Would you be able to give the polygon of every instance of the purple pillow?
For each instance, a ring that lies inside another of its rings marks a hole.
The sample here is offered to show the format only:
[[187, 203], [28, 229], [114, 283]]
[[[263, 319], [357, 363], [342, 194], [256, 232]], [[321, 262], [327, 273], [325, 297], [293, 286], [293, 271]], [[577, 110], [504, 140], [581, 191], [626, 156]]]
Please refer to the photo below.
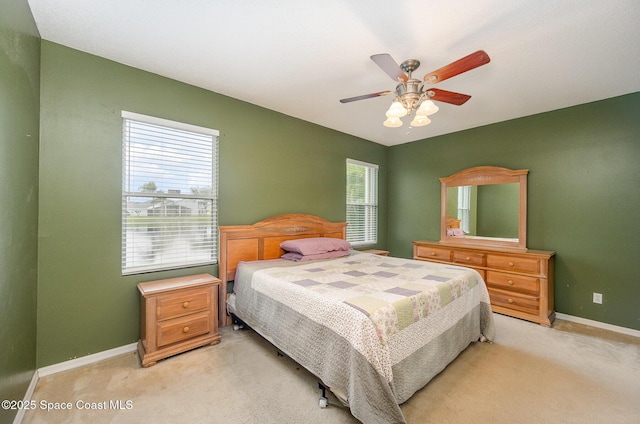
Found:
[[463, 230], [459, 228], [448, 228], [447, 231], [447, 236], [451, 236], [456, 237], [464, 236], [465, 234]]
[[281, 256], [282, 259], [290, 260], [295, 261], [306, 261], [313, 260], [328, 259], [346, 256], [350, 254], [348, 251], [332, 251], [318, 254], [304, 255], [294, 252], [288, 252]]
[[350, 243], [345, 240], [336, 238], [329, 238], [321, 237], [319, 238], [308, 238], [289, 240], [280, 243], [280, 247], [285, 251], [299, 253], [303, 255], [312, 255], [336, 251], [348, 251], [352, 249]]

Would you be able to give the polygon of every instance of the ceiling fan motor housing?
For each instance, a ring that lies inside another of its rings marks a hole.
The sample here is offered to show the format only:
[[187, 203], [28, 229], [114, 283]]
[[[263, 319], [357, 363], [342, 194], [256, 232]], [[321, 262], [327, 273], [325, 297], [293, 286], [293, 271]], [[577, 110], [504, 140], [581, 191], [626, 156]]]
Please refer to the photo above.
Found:
[[408, 81], [399, 83], [396, 87], [396, 93], [398, 101], [409, 111], [416, 107], [421, 100], [423, 93], [422, 89], [424, 84], [419, 80], [415, 79], [409, 79]]

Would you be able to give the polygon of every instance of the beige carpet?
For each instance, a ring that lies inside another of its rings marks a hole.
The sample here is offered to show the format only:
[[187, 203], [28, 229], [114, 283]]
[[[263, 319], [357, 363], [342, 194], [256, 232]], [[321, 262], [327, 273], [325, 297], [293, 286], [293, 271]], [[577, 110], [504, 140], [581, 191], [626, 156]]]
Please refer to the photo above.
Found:
[[[278, 355], [275, 349], [251, 331], [235, 331], [225, 326], [221, 344], [202, 348], [167, 359], [150, 368], [141, 369], [136, 354], [128, 354], [76, 369], [41, 378], [34, 393], [38, 408], [25, 414], [24, 423], [224, 423], [228, 424], [251, 423], [358, 423], [347, 411], [330, 398], [329, 408], [319, 409], [317, 380], [289, 359]], [[428, 385], [401, 407], [409, 424], [445, 423], [640, 423], [640, 339], [558, 320], [552, 329], [496, 314], [497, 337], [494, 343], [474, 343]], [[71, 410], [45, 411], [42, 403], [71, 403]], [[100, 410], [78, 409], [82, 405], [108, 408]], [[119, 401], [123, 409], [111, 409]]]

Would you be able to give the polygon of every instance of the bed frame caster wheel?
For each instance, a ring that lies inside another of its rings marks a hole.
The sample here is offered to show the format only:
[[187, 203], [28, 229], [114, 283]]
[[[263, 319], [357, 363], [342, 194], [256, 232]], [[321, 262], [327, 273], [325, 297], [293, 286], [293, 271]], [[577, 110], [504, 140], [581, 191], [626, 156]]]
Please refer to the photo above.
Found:
[[319, 388], [321, 391], [321, 395], [319, 399], [319, 406], [322, 410], [328, 406], [328, 400], [326, 396], [326, 386], [319, 382], [318, 384]]

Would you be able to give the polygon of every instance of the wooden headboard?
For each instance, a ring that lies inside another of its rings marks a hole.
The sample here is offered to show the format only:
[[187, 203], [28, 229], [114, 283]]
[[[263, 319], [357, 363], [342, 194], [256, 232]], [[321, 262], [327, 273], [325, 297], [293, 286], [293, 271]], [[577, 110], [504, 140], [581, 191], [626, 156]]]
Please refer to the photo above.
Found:
[[455, 229], [460, 228], [461, 220], [454, 218], [448, 215], [446, 217], [446, 228], [449, 229]]
[[286, 240], [315, 237], [328, 237], [346, 239], [346, 222], [330, 222], [317, 216], [305, 214], [283, 214], [266, 219], [251, 225], [219, 226], [219, 277], [222, 282], [219, 301], [220, 323], [226, 323], [226, 305], [227, 283], [235, 278], [236, 269], [239, 262], [244, 261], [262, 260], [279, 258], [285, 253], [280, 247], [280, 243]]

